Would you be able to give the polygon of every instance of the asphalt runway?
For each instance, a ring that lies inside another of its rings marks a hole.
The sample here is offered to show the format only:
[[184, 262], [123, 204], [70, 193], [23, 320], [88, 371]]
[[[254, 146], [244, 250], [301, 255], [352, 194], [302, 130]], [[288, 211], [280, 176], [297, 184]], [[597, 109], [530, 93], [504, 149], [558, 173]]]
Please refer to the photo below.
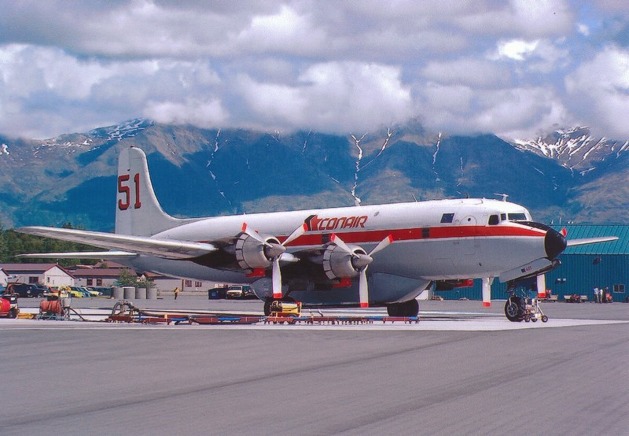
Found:
[[[478, 302], [430, 302], [423, 303], [419, 325], [281, 326], [162, 326], [0, 319], [0, 363], [3, 369], [3, 404], [0, 410], [0, 434], [169, 434], [501, 434], [576, 434], [622, 435], [629, 429], [629, 304], [615, 303], [609, 305], [553, 303], [541, 306], [550, 319], [548, 323], [511, 323], [502, 316], [502, 301], [485, 310]], [[184, 296], [179, 299], [136, 302], [146, 308], [260, 312], [260, 303], [216, 301]], [[113, 301], [89, 299], [72, 303], [81, 310], [113, 307]], [[21, 301], [23, 309], [38, 302]]]

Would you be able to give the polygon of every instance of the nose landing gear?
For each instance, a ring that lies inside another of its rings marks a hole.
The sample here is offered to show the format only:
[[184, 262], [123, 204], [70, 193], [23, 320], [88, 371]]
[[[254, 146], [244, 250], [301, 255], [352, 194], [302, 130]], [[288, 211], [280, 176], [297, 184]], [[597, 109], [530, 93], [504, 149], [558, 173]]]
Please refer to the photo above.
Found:
[[516, 295], [514, 290], [507, 300], [504, 309], [507, 319], [512, 322], [519, 322], [523, 321], [527, 322], [531, 321], [536, 322], [538, 319], [545, 323], [549, 319], [542, 311], [537, 298], [530, 298], [527, 296], [520, 296]]

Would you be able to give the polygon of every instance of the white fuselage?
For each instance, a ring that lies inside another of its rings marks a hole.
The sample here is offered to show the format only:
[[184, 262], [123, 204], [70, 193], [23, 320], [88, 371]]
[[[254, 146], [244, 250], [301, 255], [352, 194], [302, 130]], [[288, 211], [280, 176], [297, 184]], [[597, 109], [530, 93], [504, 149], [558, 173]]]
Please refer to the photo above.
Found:
[[[224, 239], [226, 235], [238, 235], [244, 222], [260, 234], [273, 236], [282, 241], [306, 220], [309, 225], [307, 232], [287, 245], [289, 253], [320, 247], [335, 233], [348, 244], [357, 245], [368, 251], [389, 234], [393, 236], [393, 243], [375, 257], [369, 268], [370, 277], [379, 273], [415, 280], [422, 284], [431, 280], [477, 278], [498, 276], [502, 272], [545, 256], [544, 239], [546, 232], [511, 220], [530, 221], [531, 217], [526, 209], [514, 203], [483, 199], [456, 199], [397, 204], [351, 207], [204, 218], [155, 234], [154, 238], [206, 242], [213, 242]], [[186, 261], [177, 261], [141, 256], [133, 262], [133, 266], [166, 274], [206, 280], [245, 282], [256, 281], [241, 271], [216, 269]], [[379, 300], [377, 288], [371, 288], [372, 300]]]

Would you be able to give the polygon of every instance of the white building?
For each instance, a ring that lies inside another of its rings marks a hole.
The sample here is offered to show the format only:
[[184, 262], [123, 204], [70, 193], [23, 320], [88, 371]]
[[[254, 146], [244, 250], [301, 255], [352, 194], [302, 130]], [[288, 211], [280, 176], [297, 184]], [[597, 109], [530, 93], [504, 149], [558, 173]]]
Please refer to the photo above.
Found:
[[6, 286], [8, 282], [8, 275], [0, 266], [0, 286], [5, 287], [7, 287]]
[[0, 264], [1, 268], [7, 276], [11, 276], [11, 281], [23, 283], [39, 283], [50, 287], [71, 286], [75, 286], [75, 280], [71, 273], [57, 264], [39, 263], [33, 264], [19, 263], [7, 264]]

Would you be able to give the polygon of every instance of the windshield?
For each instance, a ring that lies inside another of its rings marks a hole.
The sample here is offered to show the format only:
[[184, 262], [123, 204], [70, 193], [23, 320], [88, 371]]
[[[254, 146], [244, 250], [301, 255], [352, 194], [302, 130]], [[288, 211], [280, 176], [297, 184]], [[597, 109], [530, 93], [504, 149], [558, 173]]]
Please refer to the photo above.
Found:
[[511, 221], [527, 221], [527, 218], [525, 214], [523, 213], [509, 213], [508, 216], [508, 220]]

